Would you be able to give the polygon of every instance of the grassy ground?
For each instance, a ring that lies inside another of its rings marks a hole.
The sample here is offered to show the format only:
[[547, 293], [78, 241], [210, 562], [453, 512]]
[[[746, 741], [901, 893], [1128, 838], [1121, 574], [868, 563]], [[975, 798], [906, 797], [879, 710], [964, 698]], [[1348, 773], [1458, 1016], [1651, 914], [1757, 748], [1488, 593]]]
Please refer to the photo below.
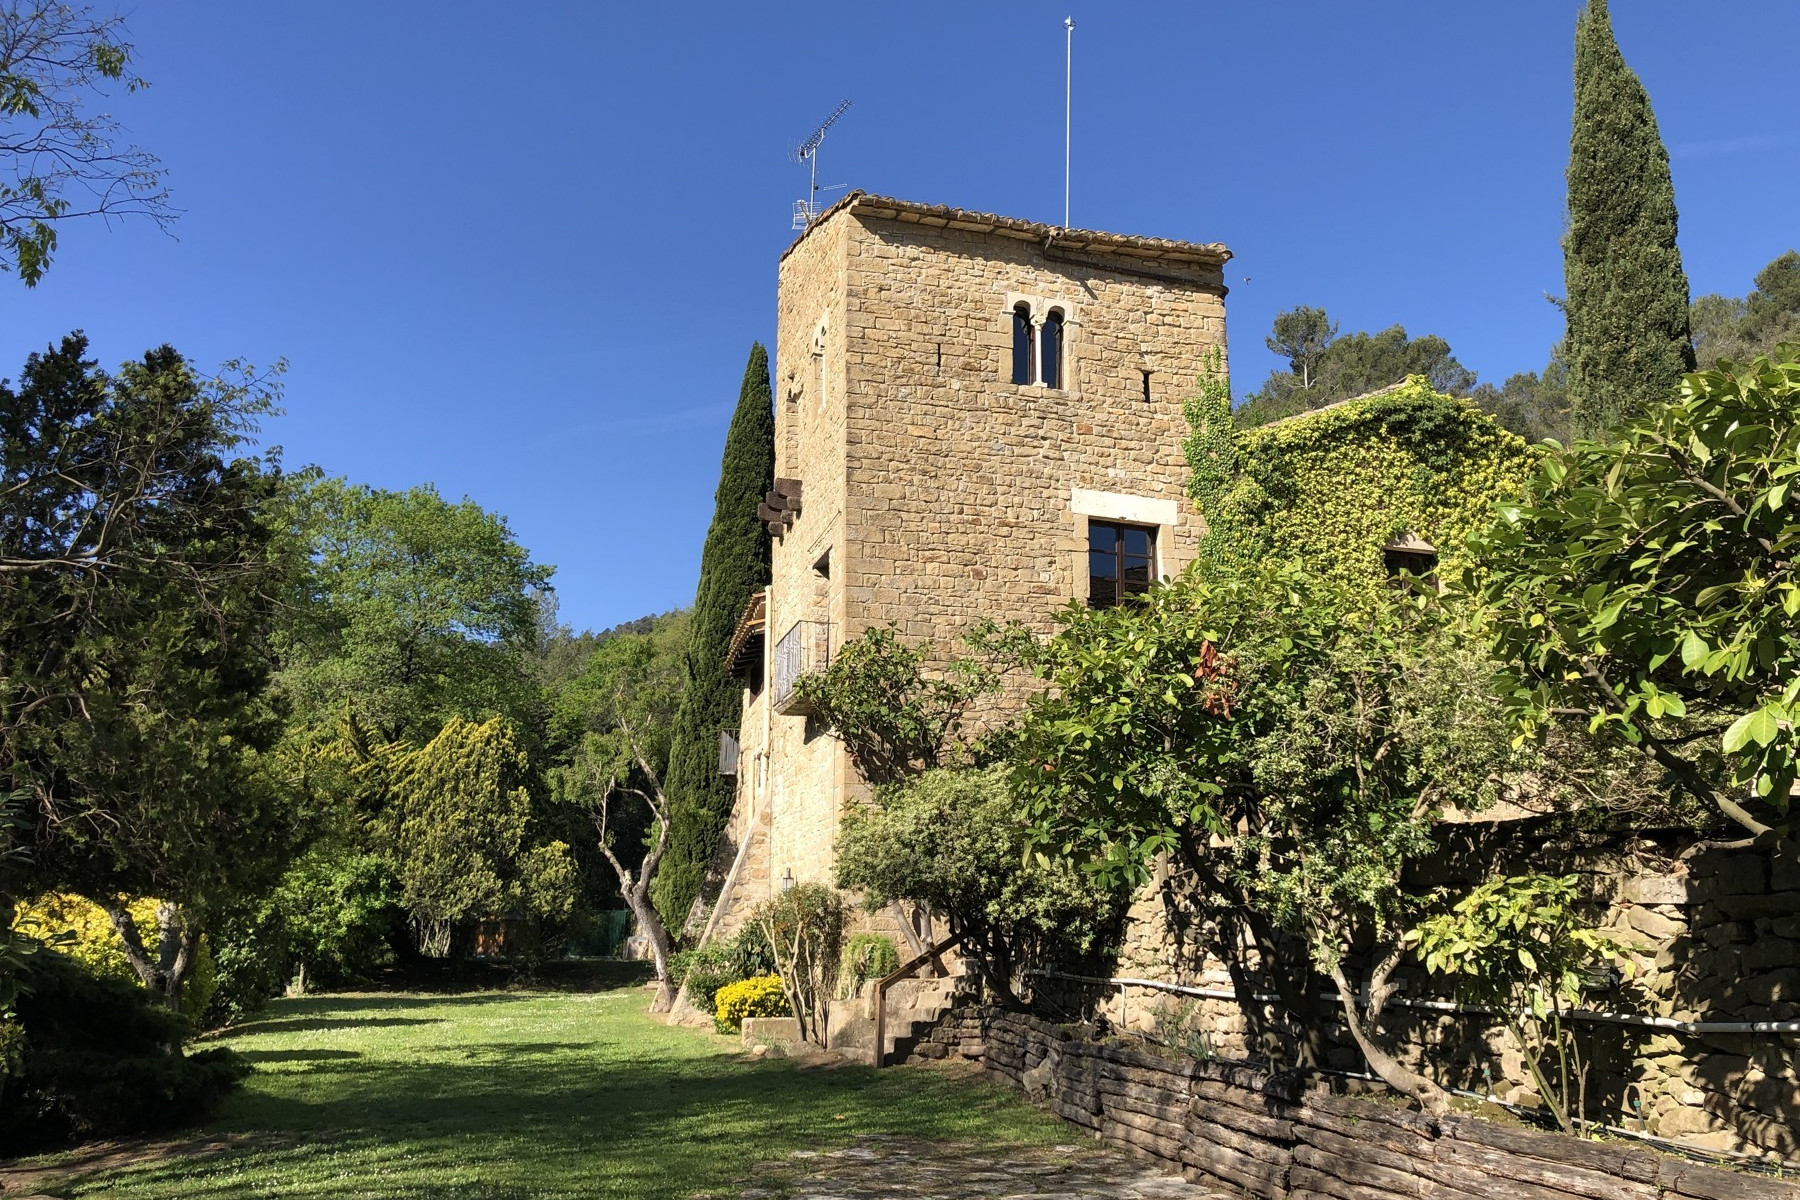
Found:
[[68, 1178], [33, 1181], [49, 1195], [140, 1200], [171, 1197], [363, 1200], [426, 1197], [465, 1200], [550, 1200], [599, 1197], [666, 1198], [735, 1193], [749, 1163], [798, 1149], [833, 1146], [866, 1132], [960, 1139], [1001, 1147], [1068, 1140], [1067, 1130], [1006, 1091], [979, 1079], [914, 1068], [802, 1067], [785, 1060], [747, 1061], [734, 1039], [661, 1024], [645, 1015], [646, 992], [633, 985], [588, 993], [478, 992], [455, 995], [345, 995], [278, 1001], [269, 1013], [226, 1038], [257, 1070], [204, 1133], [208, 1139], [240, 1139], [230, 1149], [140, 1162]]

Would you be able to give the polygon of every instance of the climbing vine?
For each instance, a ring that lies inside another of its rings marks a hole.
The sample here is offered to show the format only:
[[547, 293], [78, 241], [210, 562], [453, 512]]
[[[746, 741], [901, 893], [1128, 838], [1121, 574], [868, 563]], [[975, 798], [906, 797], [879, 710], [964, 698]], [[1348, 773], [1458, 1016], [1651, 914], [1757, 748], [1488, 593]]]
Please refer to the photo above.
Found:
[[1221, 352], [1215, 347], [1208, 352], [1203, 366], [1198, 392], [1184, 401], [1184, 412], [1191, 432], [1182, 445], [1191, 469], [1189, 496], [1200, 505], [1202, 513], [1211, 513], [1237, 474], [1238, 452], [1235, 424], [1232, 419], [1229, 379], [1224, 370]]
[[1185, 443], [1193, 472], [1190, 488], [1209, 525], [1202, 551], [1215, 562], [1267, 557], [1301, 563], [1344, 583], [1377, 582], [1385, 577], [1383, 548], [1402, 534], [1412, 534], [1439, 549], [1443, 566], [1460, 562], [1466, 537], [1486, 525], [1496, 501], [1519, 490], [1530, 472], [1535, 452], [1468, 401], [1435, 393], [1423, 377], [1414, 376], [1392, 389], [1235, 434], [1217, 418], [1217, 394], [1208, 394], [1209, 380], [1187, 407], [1193, 432]]

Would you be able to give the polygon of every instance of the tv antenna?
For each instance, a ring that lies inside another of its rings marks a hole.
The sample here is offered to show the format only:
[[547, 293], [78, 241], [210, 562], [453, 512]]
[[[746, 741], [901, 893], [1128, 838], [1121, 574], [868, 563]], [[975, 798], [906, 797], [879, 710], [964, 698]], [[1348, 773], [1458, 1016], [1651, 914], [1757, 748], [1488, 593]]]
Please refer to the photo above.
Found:
[[[808, 164], [810, 168], [810, 186], [807, 198], [795, 202], [791, 228], [804, 231], [820, 214], [819, 194], [822, 189], [817, 182], [817, 156], [827, 132], [852, 105], [852, 101], [846, 98], [793, 153], [793, 161]], [[846, 185], [832, 185], [822, 190], [836, 190]]]

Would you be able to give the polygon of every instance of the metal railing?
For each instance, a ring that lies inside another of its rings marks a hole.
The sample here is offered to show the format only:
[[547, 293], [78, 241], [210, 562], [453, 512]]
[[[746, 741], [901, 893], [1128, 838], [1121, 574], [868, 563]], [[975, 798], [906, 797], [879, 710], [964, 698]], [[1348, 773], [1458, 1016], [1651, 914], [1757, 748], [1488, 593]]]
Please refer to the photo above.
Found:
[[830, 661], [830, 624], [823, 621], [797, 621], [781, 638], [774, 650], [772, 697], [775, 710], [787, 715], [802, 715], [810, 712], [810, 706], [795, 692], [799, 679], [826, 671]]

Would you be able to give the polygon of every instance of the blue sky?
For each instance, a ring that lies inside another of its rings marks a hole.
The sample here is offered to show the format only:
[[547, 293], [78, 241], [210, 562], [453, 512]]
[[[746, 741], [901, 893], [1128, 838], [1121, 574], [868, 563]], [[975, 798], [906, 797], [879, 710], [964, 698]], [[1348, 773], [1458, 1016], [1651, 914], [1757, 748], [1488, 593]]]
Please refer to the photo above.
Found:
[[[824, 146], [821, 182], [1055, 222], [1061, 217], [1063, 15], [1076, 16], [1073, 224], [1231, 245], [1230, 344], [1238, 389], [1255, 388], [1274, 363], [1261, 342], [1277, 310], [1322, 304], [1344, 327], [1439, 333], [1484, 380], [1541, 366], [1561, 324], [1544, 294], [1558, 292], [1575, 0], [1153, 3], [776, 5], [155, 0], [129, 12], [147, 92], [113, 101], [136, 140], [164, 158], [182, 218], [172, 239], [143, 226], [69, 228], [51, 275], [33, 292], [0, 278], [0, 374], [15, 375], [26, 353], [79, 326], [109, 364], [167, 340], [204, 366], [229, 358], [288, 359], [287, 414], [266, 431], [290, 461], [394, 489], [426, 481], [503, 513], [539, 561], [555, 564], [564, 620], [595, 628], [690, 602], [726, 424], [751, 341], [773, 337], [775, 268], [805, 176], [785, 155], [843, 97], [856, 103]], [[1686, 262], [1695, 291], [1744, 292], [1761, 265], [1800, 240], [1800, 115], [1781, 48], [1800, 45], [1800, 6], [1789, 0], [1613, 0], [1625, 56], [1646, 80], [1673, 156]]]

